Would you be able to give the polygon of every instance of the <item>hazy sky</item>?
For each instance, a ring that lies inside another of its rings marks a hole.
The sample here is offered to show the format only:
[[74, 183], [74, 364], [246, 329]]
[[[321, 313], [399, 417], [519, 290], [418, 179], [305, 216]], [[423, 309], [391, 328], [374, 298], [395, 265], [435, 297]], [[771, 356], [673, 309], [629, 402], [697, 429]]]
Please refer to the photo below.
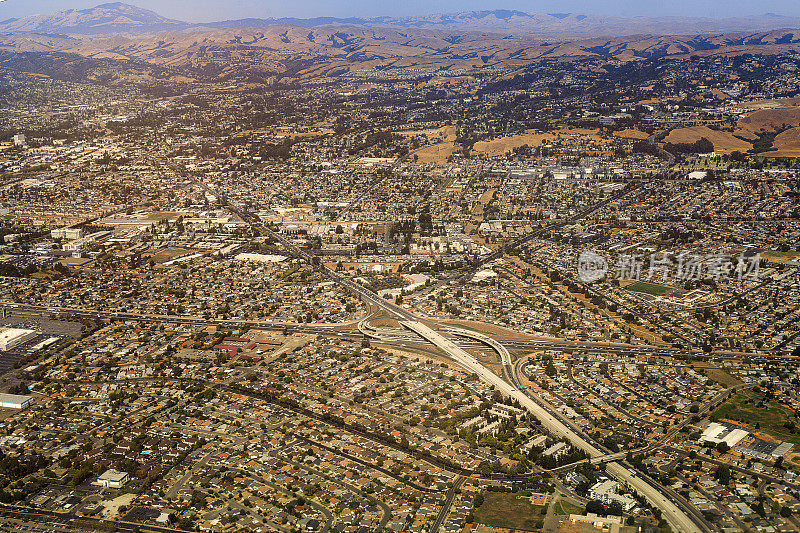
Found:
[[[402, 16], [473, 10], [502, 9], [515, 9], [528, 12], [561, 13], [570, 12], [630, 16], [686, 15], [693, 16], [728, 17], [774, 13], [785, 15], [800, 16], [800, 1], [796, 0], [544, 0], [408, 0], [391, 2], [379, 0], [130, 0], [126, 2], [153, 10], [164, 16], [192, 22], [209, 21], [250, 17], [267, 17], [360, 16], [364, 17], [382, 15]], [[0, 20], [37, 13], [51, 13], [65, 9], [93, 7], [105, 0], [0, 0]]]

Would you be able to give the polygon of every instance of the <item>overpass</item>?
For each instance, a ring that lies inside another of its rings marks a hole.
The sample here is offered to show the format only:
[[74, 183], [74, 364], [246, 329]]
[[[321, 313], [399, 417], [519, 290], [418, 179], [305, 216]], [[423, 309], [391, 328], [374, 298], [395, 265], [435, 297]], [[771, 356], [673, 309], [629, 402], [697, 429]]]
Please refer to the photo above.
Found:
[[[552, 434], [569, 442], [575, 447], [584, 451], [592, 458], [598, 459], [608, 455], [563, 423], [543, 406], [552, 407], [542, 400], [535, 401], [516, 386], [509, 383], [484, 366], [476, 359], [449, 339], [421, 322], [413, 320], [405, 320], [400, 323], [418, 334], [445, 352], [456, 362], [470, 372], [477, 374], [480, 379], [505, 395], [518, 402], [539, 420], [542, 425]], [[696, 533], [703, 530], [657, 488], [624, 466], [616, 463], [611, 463], [607, 466], [606, 471], [630, 487], [645, 498], [654, 507], [660, 509], [663, 517], [674, 531], [681, 533]]]
[[491, 347], [500, 357], [504, 372], [510, 380], [513, 375], [513, 361], [509, 351], [505, 346], [487, 335], [472, 331], [449, 327], [447, 330], [452, 334], [477, 340]]
[[628, 451], [624, 452], [619, 452], [590, 458], [549, 469], [548, 471], [554, 473], [561, 473], [570, 471], [582, 464], [587, 463], [594, 465], [605, 464], [611, 463], [623, 460], [626, 458]]

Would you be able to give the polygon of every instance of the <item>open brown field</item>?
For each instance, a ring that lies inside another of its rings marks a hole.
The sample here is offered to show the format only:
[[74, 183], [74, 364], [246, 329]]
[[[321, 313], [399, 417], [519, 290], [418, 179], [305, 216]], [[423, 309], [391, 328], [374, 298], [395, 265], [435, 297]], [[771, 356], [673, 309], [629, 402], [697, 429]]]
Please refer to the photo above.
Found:
[[477, 154], [484, 154], [491, 157], [497, 156], [501, 156], [515, 148], [527, 145], [531, 147], [541, 146], [544, 142], [556, 139], [555, 135], [548, 133], [524, 133], [526, 134], [515, 135], [497, 138], [490, 141], [481, 141], [474, 144], [473, 152]]
[[770, 262], [775, 263], [784, 263], [792, 260], [800, 256], [800, 251], [790, 251], [784, 252], [768, 250], [761, 253], [762, 258]]
[[526, 531], [535, 531], [541, 529], [543, 520], [541, 512], [542, 506], [532, 505], [529, 498], [514, 493], [484, 492], [485, 501], [479, 508], [474, 511], [475, 521], [482, 524], [500, 528], [509, 528]]
[[443, 127], [430, 129], [401, 131], [397, 132], [399, 135], [410, 136], [425, 135], [431, 143], [455, 142], [456, 138], [456, 126], [441, 126]]
[[722, 153], [730, 153], [734, 151], [746, 152], [753, 147], [748, 142], [734, 137], [732, 133], [713, 130], [705, 126], [694, 126], [690, 127], [675, 129], [664, 139], [665, 143], [693, 143], [698, 141], [702, 138], [706, 138], [713, 143], [715, 152]]
[[643, 140], [649, 138], [649, 135], [646, 133], [636, 129], [629, 128], [624, 130], [618, 131], [613, 133], [614, 136], [629, 139]]
[[756, 133], [761, 131], [768, 132], [778, 131], [787, 127], [796, 127], [800, 126], [800, 107], [786, 107], [788, 108], [766, 109], [755, 110], [738, 120], [738, 128], [744, 130]]
[[150, 258], [156, 263], [164, 263], [172, 260], [187, 254], [191, 252], [191, 250], [184, 248], [174, 247], [172, 248], [166, 248], [159, 251]]
[[556, 134], [560, 137], [565, 136], [568, 138], [574, 138], [581, 137], [596, 141], [602, 140], [599, 129], [585, 128], [564, 128], [556, 131]]
[[523, 339], [541, 338], [535, 336], [517, 332], [511, 329], [496, 325], [481, 322], [466, 320], [448, 320], [436, 321], [443, 325], [456, 327], [474, 331], [488, 335], [496, 335], [506, 337], [513, 337]]
[[709, 378], [723, 385], [727, 388], [734, 387], [743, 384], [743, 382], [737, 378], [729, 374], [720, 368], [715, 366], [706, 368], [706, 373]]
[[168, 221], [172, 222], [177, 220], [180, 216], [185, 216], [185, 213], [174, 212], [168, 211], [163, 211], [159, 212], [155, 212], [148, 214], [146, 218], [147, 220], [162, 221]]
[[790, 98], [782, 98], [759, 100], [755, 100], [742, 104], [742, 109], [749, 111], [753, 111], [761, 109], [768, 109], [787, 108], [800, 106], [800, 97], [792, 97]]
[[773, 145], [778, 151], [773, 152], [768, 152], [762, 155], [778, 157], [800, 157], [800, 127], [795, 127], [778, 134], [775, 138]]
[[454, 154], [459, 150], [459, 146], [453, 142], [443, 142], [422, 148], [414, 153], [418, 162], [422, 163], [445, 164], [447, 163], [449, 157]]

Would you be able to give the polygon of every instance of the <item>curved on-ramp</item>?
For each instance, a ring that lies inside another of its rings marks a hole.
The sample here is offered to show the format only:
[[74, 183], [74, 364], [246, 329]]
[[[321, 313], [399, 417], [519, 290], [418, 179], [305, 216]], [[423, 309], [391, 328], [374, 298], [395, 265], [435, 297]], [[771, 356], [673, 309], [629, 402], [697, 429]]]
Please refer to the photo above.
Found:
[[[504, 380], [484, 366], [470, 354], [442, 335], [419, 321], [402, 321], [401, 324], [415, 332], [444, 351], [465, 369], [478, 375], [481, 380], [518, 402], [538, 419], [543, 426], [554, 435], [568, 440], [571, 444], [587, 453], [592, 457], [599, 457], [606, 454], [569, 428], [540, 405], [513, 385]], [[702, 531], [690, 518], [656, 488], [651, 485], [624, 466], [613, 463], [606, 467], [607, 472], [626, 484], [646, 499], [652, 506], [661, 510], [662, 516], [676, 533], [697, 533]], [[465, 336], [474, 336], [474, 332], [463, 332]], [[506, 356], [501, 352], [504, 367]], [[508, 360], [510, 364], [510, 354]]]

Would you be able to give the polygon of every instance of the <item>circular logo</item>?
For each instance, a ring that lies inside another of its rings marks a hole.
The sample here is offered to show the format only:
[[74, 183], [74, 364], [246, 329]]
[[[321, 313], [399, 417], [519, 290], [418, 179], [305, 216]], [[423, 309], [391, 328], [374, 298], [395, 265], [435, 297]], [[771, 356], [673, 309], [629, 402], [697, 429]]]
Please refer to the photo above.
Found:
[[578, 277], [582, 282], [591, 283], [601, 279], [608, 273], [608, 263], [606, 259], [593, 250], [586, 250], [579, 255], [578, 260]]

